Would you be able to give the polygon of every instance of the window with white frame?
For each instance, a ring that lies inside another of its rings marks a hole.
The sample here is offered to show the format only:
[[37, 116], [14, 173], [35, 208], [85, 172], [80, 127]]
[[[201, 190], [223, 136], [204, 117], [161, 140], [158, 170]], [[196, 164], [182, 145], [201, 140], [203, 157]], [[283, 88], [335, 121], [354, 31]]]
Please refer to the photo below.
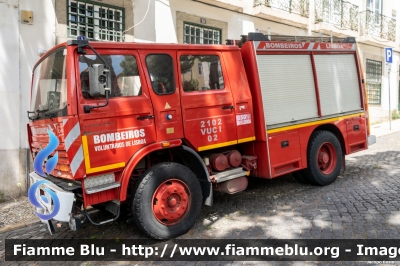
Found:
[[222, 30], [217, 28], [207, 27], [202, 25], [198, 25], [190, 23], [184, 22], [184, 28], [183, 41], [184, 43], [193, 44], [221, 44], [221, 35]]
[[369, 33], [372, 35], [376, 36], [381, 37], [382, 32], [385, 28], [384, 23], [385, 25], [385, 21], [383, 16], [382, 15], [382, 0], [367, 0], [366, 8], [367, 10], [368, 17], [367, 24], [370, 23], [368, 26], [369, 26]]
[[125, 18], [125, 12], [124, 8], [115, 6], [107, 5], [101, 3], [83, 0], [79, 1], [73, 0], [67, 0], [67, 9], [68, 37], [75, 37], [81, 35], [86, 36], [87, 39], [92, 40], [119, 41], [123, 41], [123, 33], [125, 26], [124, 20]]
[[381, 104], [381, 96], [382, 76], [382, 63], [383, 62], [369, 59], [366, 59], [366, 83], [367, 93], [368, 103], [371, 104]]
[[367, 10], [372, 11], [378, 14], [382, 14], [382, 0], [367, 0]]
[[343, 0], [322, 0], [322, 10], [320, 10], [324, 13], [322, 14], [324, 21], [330, 23], [338, 25], [341, 25], [341, 22], [343, 14], [343, 9], [342, 11], [343, 5]]

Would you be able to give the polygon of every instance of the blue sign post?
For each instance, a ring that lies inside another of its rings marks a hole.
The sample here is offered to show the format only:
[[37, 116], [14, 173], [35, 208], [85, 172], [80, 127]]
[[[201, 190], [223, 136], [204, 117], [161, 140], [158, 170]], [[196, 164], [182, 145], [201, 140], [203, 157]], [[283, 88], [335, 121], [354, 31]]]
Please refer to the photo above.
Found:
[[390, 65], [393, 61], [393, 49], [390, 47], [388, 47], [384, 49], [385, 51], [385, 60], [388, 65], [390, 62]]
[[386, 47], [385, 49], [384, 47], [385, 55], [385, 61], [388, 67], [388, 82], [389, 108], [389, 121], [390, 131], [391, 129], [391, 105], [390, 88], [390, 79], [391, 65], [393, 62], [393, 49], [390, 47]]

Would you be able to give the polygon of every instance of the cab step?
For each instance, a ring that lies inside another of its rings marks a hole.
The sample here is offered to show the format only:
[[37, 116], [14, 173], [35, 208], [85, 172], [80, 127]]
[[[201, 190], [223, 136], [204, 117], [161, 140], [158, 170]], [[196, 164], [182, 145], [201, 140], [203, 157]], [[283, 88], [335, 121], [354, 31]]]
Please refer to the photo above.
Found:
[[122, 185], [118, 182], [112, 182], [114, 183], [110, 183], [97, 186], [89, 188], [86, 188], [86, 194], [92, 194], [103, 191], [119, 187]]
[[215, 180], [216, 183], [220, 183], [223, 182], [237, 178], [245, 176], [248, 176], [250, 173], [250, 171], [246, 171], [241, 167], [237, 167], [239, 168], [235, 168], [221, 172], [213, 172], [211, 176], [210, 175], [211, 180]]

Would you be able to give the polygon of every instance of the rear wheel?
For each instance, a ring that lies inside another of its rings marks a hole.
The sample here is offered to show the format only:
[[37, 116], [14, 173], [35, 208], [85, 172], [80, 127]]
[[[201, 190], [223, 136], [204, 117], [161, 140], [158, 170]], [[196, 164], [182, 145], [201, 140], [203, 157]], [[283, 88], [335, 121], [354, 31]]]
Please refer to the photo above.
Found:
[[185, 166], [175, 163], [162, 163], [152, 167], [144, 173], [141, 179], [136, 185], [134, 189], [132, 209], [133, 213], [133, 217], [138, 227], [149, 236], [156, 239], [167, 239], [179, 236], [187, 232], [194, 224], [200, 212], [202, 204], [202, 193], [199, 181], [193, 172]]
[[317, 131], [312, 134], [308, 148], [307, 157], [308, 168], [304, 170], [303, 174], [305, 174], [306, 178], [313, 184], [322, 186], [331, 184], [336, 180], [340, 172], [342, 163], [342, 152], [340, 143], [337, 138], [334, 134], [328, 131]]

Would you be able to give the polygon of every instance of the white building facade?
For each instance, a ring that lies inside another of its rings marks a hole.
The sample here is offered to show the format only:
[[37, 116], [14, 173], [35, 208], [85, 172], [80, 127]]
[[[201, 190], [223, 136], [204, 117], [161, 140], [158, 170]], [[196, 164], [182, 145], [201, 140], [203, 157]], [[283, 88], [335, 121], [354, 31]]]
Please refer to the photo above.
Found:
[[[89, 39], [99, 41], [152, 42], [177, 43], [200, 43], [204, 44], [225, 43], [226, 39], [239, 40], [241, 35], [257, 31], [273, 35], [355, 37], [359, 45], [368, 97], [371, 123], [375, 123], [388, 120], [390, 115], [400, 110], [400, 84], [399, 80], [400, 50], [400, 29], [398, 21], [400, 14], [400, 1], [384, 0], [194, 0], [0, 0], [0, 28], [1, 58], [3, 62], [0, 67], [0, 105], [3, 114], [0, 119], [0, 168], [0, 196], [13, 197], [25, 192], [26, 184], [27, 139], [26, 128], [28, 121], [26, 112], [29, 108], [31, 75], [34, 64], [38, 59], [37, 49], [47, 49], [68, 39], [74, 39], [79, 35], [84, 35]], [[392, 47], [394, 52], [393, 61], [390, 71], [385, 62], [384, 47]]]

